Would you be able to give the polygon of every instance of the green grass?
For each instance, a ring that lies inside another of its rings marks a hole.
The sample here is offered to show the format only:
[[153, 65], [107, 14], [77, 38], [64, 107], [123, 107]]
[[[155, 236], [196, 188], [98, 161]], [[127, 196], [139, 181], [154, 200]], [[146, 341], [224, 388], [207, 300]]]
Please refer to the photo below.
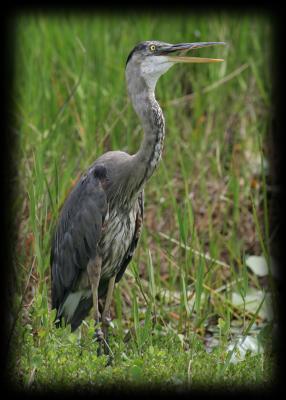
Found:
[[[262, 254], [269, 261], [267, 204], [265, 173], [262, 162], [267, 155], [263, 146], [269, 128], [271, 91], [270, 63], [271, 21], [264, 17], [230, 14], [188, 15], [130, 14], [114, 15], [23, 15], [16, 20], [16, 83], [13, 95], [15, 122], [18, 138], [18, 195], [13, 205], [19, 229], [15, 259], [19, 291], [13, 302], [14, 317], [21, 308], [12, 340], [14, 351], [11, 355], [10, 370], [17, 382], [38, 389], [44, 386], [68, 386], [79, 382], [85, 385], [107, 385], [118, 381], [122, 384], [168, 384], [189, 387], [224, 385], [260, 385], [271, 382], [274, 362], [271, 350], [246, 359], [237, 365], [229, 363], [230, 353], [226, 346], [240, 334], [255, 334], [273, 322], [248, 309], [245, 299], [249, 288], [268, 291], [268, 287], [245, 266], [245, 255]], [[67, 328], [55, 330], [49, 304], [50, 280], [49, 258], [51, 233], [57, 218], [59, 208], [76, 180], [100, 154], [113, 148], [135, 153], [143, 136], [141, 128], [126, 93], [124, 71], [127, 55], [138, 41], [153, 39], [174, 43], [190, 41], [226, 41], [227, 46], [199, 50], [201, 56], [225, 58], [222, 64], [175, 66], [159, 80], [156, 93], [165, 115], [166, 137], [162, 163], [146, 187], [144, 229], [135, 257], [115, 292], [113, 307], [115, 323], [111, 344], [115, 357], [114, 366], [105, 368], [105, 359], [96, 357], [96, 344], [92, 343], [92, 319], [87, 319], [87, 327], [83, 328], [81, 347]], [[208, 334], [218, 341], [212, 352], [207, 352], [204, 345]], [[241, 294], [245, 306], [234, 304], [232, 300], [233, 291]], [[128, 331], [130, 338], [125, 344], [124, 337]]]
[[225, 369], [228, 354], [222, 346], [218, 346], [211, 353], [207, 353], [201, 340], [197, 337], [191, 337], [182, 339], [175, 333], [170, 330], [164, 334], [160, 326], [153, 330], [153, 335], [148, 337], [143, 346], [137, 345], [127, 345], [122, 341], [118, 327], [118, 319], [115, 323], [116, 337], [113, 337], [110, 344], [115, 354], [113, 365], [106, 367], [107, 356], [97, 357], [95, 350], [95, 345], [92, 339], [94, 331], [92, 322], [89, 325], [80, 346], [76, 335], [71, 333], [69, 329], [60, 329], [56, 332], [51, 328], [41, 330], [36, 340], [27, 328], [24, 338], [24, 347], [25, 357], [22, 357], [18, 367], [24, 374], [22, 378], [24, 386], [39, 391], [42, 387], [54, 389], [77, 388], [97, 389], [116, 386], [116, 390], [124, 390], [128, 387], [139, 388], [148, 383], [148, 388], [166, 390], [180, 388], [186, 390], [190, 388], [194, 389], [224, 387], [230, 390], [233, 386], [252, 387], [259, 383], [269, 385], [273, 366], [273, 360], [269, 354], [267, 364], [261, 355], [249, 356], [238, 365], [231, 364]]

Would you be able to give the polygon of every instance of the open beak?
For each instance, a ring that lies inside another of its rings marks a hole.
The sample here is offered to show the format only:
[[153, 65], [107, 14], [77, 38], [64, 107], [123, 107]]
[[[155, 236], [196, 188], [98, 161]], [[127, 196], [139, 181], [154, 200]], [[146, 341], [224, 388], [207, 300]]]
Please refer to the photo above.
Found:
[[208, 63], [221, 62], [225, 60], [221, 59], [207, 58], [195, 57], [191, 57], [179, 55], [175, 55], [169, 56], [170, 53], [184, 53], [190, 50], [217, 45], [225, 45], [225, 42], [198, 42], [194, 43], [183, 43], [172, 45], [167, 46], [164, 48], [160, 49], [162, 55], [166, 55], [168, 57], [168, 61], [174, 62], [193, 63]]

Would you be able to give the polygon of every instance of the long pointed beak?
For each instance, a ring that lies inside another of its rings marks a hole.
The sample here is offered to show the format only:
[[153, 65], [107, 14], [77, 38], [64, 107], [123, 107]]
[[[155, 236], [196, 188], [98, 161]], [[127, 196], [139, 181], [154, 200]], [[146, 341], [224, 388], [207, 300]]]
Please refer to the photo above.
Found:
[[181, 43], [173, 45], [167, 46], [161, 49], [162, 55], [167, 55], [169, 61], [173, 62], [194, 63], [207, 63], [220, 62], [225, 61], [222, 59], [206, 58], [175, 55], [170, 56], [169, 54], [174, 52], [178, 52], [178, 53], [182, 52], [183, 54], [187, 51], [204, 47], [207, 47], [215, 45], [225, 45], [225, 42], [197, 42], [195, 43]]

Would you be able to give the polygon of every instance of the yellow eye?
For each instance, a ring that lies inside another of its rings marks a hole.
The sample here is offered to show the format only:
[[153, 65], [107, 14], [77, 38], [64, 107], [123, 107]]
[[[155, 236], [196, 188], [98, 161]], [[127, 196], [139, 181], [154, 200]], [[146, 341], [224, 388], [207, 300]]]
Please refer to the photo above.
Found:
[[150, 51], [154, 52], [156, 49], [156, 47], [153, 43], [152, 46], [151, 44], [149, 48], [150, 50]]

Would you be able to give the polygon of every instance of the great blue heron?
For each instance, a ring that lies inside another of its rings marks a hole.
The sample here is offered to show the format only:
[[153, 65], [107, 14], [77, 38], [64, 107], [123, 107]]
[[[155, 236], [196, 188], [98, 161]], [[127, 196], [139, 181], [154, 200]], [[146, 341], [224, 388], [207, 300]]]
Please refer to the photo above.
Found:
[[[155, 170], [161, 157], [165, 133], [164, 115], [154, 95], [157, 79], [176, 63], [206, 63], [224, 61], [220, 59], [189, 57], [184, 55], [186, 51], [218, 44], [225, 44], [221, 42], [209, 42], [172, 44], [156, 41], [145, 41], [136, 45], [127, 58], [125, 71], [128, 91], [134, 108], [143, 126], [144, 138], [138, 151], [133, 156], [121, 151], [109, 151], [98, 158], [81, 178], [71, 192], [62, 208], [53, 239], [51, 254], [52, 307], [57, 309], [56, 321], [59, 325], [63, 317], [65, 323], [70, 323], [73, 332], [94, 306], [95, 338], [100, 343], [105, 342], [105, 353], [108, 353], [107, 336], [110, 320], [110, 307], [115, 283], [121, 279], [132, 257], [140, 235], [143, 217], [143, 208], [144, 186]], [[100, 305], [99, 300], [104, 300], [104, 306]]]

